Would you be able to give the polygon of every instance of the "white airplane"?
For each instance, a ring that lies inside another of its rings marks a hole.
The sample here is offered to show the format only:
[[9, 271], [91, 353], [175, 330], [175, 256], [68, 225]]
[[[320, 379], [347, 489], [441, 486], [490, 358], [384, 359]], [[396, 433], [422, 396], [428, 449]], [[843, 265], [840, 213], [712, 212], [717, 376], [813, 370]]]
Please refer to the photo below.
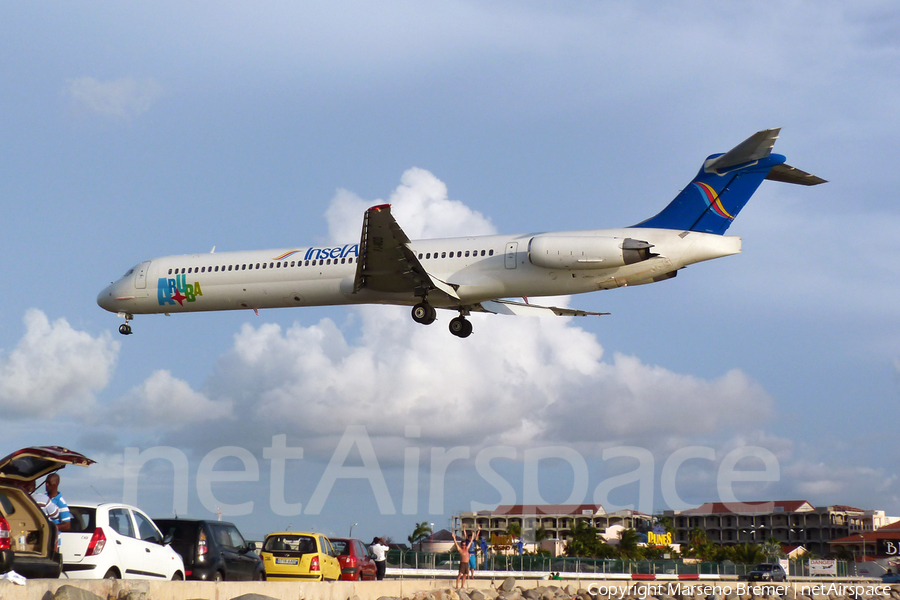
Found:
[[391, 304], [412, 306], [412, 319], [421, 324], [432, 324], [438, 307], [459, 313], [449, 324], [450, 332], [459, 337], [469, 337], [473, 328], [466, 316], [473, 312], [519, 315], [547, 314], [577, 316], [609, 314], [530, 304], [529, 297], [567, 295], [651, 283], [672, 278], [687, 265], [741, 252], [741, 238], [722, 235], [764, 179], [807, 185], [823, 183], [822, 179], [784, 164], [786, 157], [770, 153], [781, 129], [762, 130], [726, 153], [709, 156], [692, 182], [658, 215], [628, 228], [417, 240], [410, 240], [391, 214], [390, 205], [373, 206], [364, 213], [360, 242], [333, 246], [171, 256], [141, 262], [97, 295], [98, 305], [126, 320], [118, 329], [124, 336], [132, 333], [129, 321], [137, 314], [232, 310], [288, 307], [358, 304]]

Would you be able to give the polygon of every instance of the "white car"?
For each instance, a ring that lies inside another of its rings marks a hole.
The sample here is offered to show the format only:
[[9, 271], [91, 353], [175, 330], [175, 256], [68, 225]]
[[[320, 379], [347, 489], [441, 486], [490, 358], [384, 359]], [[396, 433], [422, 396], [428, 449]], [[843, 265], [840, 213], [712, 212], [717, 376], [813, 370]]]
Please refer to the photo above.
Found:
[[165, 541], [152, 519], [135, 507], [117, 503], [69, 504], [73, 518], [70, 530], [59, 535], [63, 566], [62, 578], [83, 579], [161, 579], [184, 580], [184, 569], [182, 557]]

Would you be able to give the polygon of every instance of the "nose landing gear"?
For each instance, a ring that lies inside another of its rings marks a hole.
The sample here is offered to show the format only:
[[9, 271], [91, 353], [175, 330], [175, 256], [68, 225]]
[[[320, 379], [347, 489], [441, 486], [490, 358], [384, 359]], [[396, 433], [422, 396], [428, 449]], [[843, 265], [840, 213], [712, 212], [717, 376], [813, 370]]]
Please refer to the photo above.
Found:
[[123, 335], [129, 335], [133, 333], [129, 321], [133, 319], [133, 315], [126, 313], [120, 313], [117, 315], [125, 319], [125, 323], [119, 326], [119, 333]]

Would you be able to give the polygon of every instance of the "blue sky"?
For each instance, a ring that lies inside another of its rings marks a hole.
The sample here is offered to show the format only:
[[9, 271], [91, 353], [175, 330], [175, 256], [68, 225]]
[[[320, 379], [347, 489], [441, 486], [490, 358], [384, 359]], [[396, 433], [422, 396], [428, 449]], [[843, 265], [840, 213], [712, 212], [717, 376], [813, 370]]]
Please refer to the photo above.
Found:
[[[4, 4], [0, 7], [0, 177], [3, 200], [3, 318], [0, 322], [0, 397], [8, 450], [35, 444], [62, 444], [99, 460], [94, 468], [65, 470], [63, 491], [71, 500], [120, 500], [126, 493], [126, 449], [171, 448], [188, 460], [187, 512], [208, 516], [197, 476], [222, 447], [243, 448], [259, 465], [255, 480], [210, 484], [219, 504], [255, 503], [250, 513], [230, 515], [251, 537], [290, 525], [334, 534], [387, 535], [403, 540], [420, 520], [446, 526], [452, 512], [503, 500], [534, 501], [525, 465], [540, 455], [537, 493], [548, 502], [576, 497], [657, 510], [667, 507], [661, 476], [667, 460], [688, 447], [712, 448], [715, 459], [684, 461], [675, 483], [683, 507], [717, 499], [717, 469], [730, 451], [760, 447], [777, 459], [779, 479], [738, 485], [738, 499], [806, 499], [816, 505], [848, 504], [900, 514], [894, 418], [900, 389], [900, 317], [896, 311], [899, 269], [891, 254], [900, 224], [897, 205], [898, 77], [897, 9], [892, 2], [795, 2], [771, 6], [693, 2], [662, 6], [636, 2], [528, 3], [203, 2]], [[94, 303], [100, 289], [140, 261], [163, 255], [300, 246], [357, 239], [364, 207], [389, 200], [410, 236], [530, 232], [632, 225], [656, 213], [693, 177], [707, 154], [726, 151], [754, 132], [782, 126], [776, 149], [795, 166], [830, 180], [814, 189], [765, 182], [728, 232], [743, 237], [743, 254], [691, 267], [669, 282], [572, 297], [571, 306], [614, 314], [599, 320], [474, 317], [475, 335], [460, 341], [446, 332], [447, 315], [431, 327], [416, 326], [402, 307], [324, 308], [138, 317], [128, 339], [115, 333], [119, 321]], [[309, 507], [333, 457], [354, 426], [364, 426], [396, 513], [387, 515], [371, 474], [365, 448], [356, 445], [318, 514], [277, 515], [265, 449], [280, 435], [304, 457], [286, 462], [284, 500]], [[172, 467], [160, 459], [137, 473], [137, 503], [153, 515], [170, 515], [178, 492]], [[634, 470], [635, 460], [603, 457], [604, 449], [643, 448], [653, 457], [652, 486], [603, 484]], [[476, 457], [492, 454], [491, 466], [510, 487], [491, 485]], [[215, 470], [239, 472], [249, 464], [225, 452]], [[415, 510], [401, 510], [405, 489], [417, 491]], [[460, 455], [440, 477], [434, 459]], [[421, 468], [403, 471], [404, 460], [416, 454]]]

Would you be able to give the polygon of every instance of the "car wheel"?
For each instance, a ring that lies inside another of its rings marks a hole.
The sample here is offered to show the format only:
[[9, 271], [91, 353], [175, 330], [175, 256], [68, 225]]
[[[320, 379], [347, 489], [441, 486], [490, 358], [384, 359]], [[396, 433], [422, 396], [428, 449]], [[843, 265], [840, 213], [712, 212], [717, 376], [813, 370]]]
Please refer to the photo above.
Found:
[[179, 571], [177, 571], [173, 574], [172, 579], [174, 581], [183, 581], [184, 579], [184, 575]]
[[115, 580], [120, 578], [118, 571], [114, 568], [110, 568], [106, 573], [103, 578], [108, 580], [110, 579]]
[[264, 571], [260, 571], [254, 574], [254, 581], [265, 581], [266, 577]]
[[224, 574], [220, 571], [216, 571], [214, 578], [215, 583], [216, 582], [220, 582], [224, 581]]

